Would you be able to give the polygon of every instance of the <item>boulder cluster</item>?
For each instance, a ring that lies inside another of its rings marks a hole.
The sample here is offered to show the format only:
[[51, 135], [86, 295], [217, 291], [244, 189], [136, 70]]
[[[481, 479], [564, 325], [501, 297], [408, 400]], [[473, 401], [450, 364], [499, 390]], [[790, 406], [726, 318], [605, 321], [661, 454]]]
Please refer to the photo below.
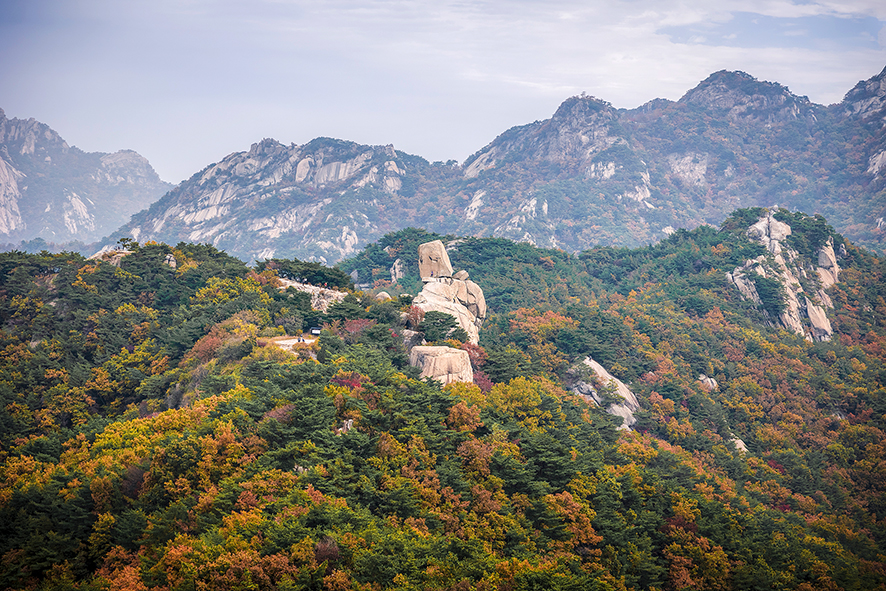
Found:
[[[487, 309], [482, 289], [469, 279], [466, 271], [454, 272], [444, 244], [439, 240], [421, 244], [418, 250], [420, 274], [424, 285], [422, 290], [414, 299], [412, 304], [425, 312], [436, 311], [451, 315], [468, 335], [468, 341], [474, 344], [479, 343], [479, 330], [486, 315]], [[444, 346], [421, 346], [413, 346], [410, 351], [410, 365], [421, 368], [421, 376], [435, 379], [444, 383], [457, 381], [473, 382], [473, 374], [468, 353], [462, 350]]]
[[461, 328], [468, 334], [468, 341], [476, 345], [479, 341], [479, 330], [486, 315], [487, 309], [482, 289], [475, 283], [469, 279], [466, 271], [454, 272], [444, 245], [439, 239], [419, 246], [419, 270], [424, 286], [422, 290], [413, 301], [413, 305], [426, 312], [437, 311], [449, 314], [455, 318]]

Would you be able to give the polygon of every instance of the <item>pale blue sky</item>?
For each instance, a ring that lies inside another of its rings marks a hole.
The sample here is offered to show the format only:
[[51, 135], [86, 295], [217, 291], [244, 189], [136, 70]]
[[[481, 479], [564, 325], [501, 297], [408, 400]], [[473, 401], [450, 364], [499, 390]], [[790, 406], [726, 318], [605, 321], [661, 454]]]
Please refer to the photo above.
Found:
[[549, 117], [563, 99], [583, 91], [629, 109], [659, 97], [675, 100], [715, 70], [742, 70], [760, 79], [778, 82], [820, 104], [837, 103], [856, 82], [878, 74], [886, 64], [886, 1], [872, 0], [830, 2], [665, 0], [507, 0], [469, 1], [447, 0], [256, 0], [0, 0], [0, 105], [9, 117], [35, 118], [52, 126], [70, 143], [89, 151], [135, 150], [147, 157], [165, 180], [177, 183], [205, 166], [266, 137], [300, 144], [322, 135], [371, 144], [392, 144], [398, 149], [434, 160], [463, 160], [509, 127]]

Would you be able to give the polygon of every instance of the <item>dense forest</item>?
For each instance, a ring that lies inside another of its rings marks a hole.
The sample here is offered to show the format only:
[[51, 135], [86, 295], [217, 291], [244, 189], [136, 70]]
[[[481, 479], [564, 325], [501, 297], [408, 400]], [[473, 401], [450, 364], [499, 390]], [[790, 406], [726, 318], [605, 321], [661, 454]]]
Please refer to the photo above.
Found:
[[[414, 229], [393, 232], [334, 269], [280, 258], [252, 267], [208, 245], [126, 242], [131, 253], [116, 266], [70, 253], [0, 253], [0, 589], [194, 589], [680, 590], [886, 590], [886, 261], [852, 245], [818, 218], [788, 213], [792, 247], [807, 260], [827, 238], [840, 248], [840, 281], [829, 289], [834, 339], [816, 343], [776, 326], [769, 311], [743, 299], [724, 274], [766, 251], [746, 235], [761, 210], [738, 210], [719, 228], [703, 226], [640, 249], [597, 248], [574, 254], [498, 239], [456, 238]], [[467, 270], [484, 291], [490, 311], [477, 346], [432, 331], [410, 303], [421, 287], [416, 261], [417, 244], [439, 238], [446, 242], [454, 268]], [[403, 332], [424, 331], [426, 340], [469, 351], [475, 383], [437, 384], [409, 366]], [[642, 405], [633, 428], [572, 392], [589, 356], [630, 387]], [[280, 283], [281, 278], [321, 282], [349, 292], [324, 312], [312, 309], [309, 295]], [[322, 334], [284, 349], [275, 343], [316, 325]], [[356, 291], [348, 275], [354, 271], [374, 282], [371, 290]], [[390, 275], [399, 258], [406, 276]], [[396, 299], [377, 299], [383, 289]]]

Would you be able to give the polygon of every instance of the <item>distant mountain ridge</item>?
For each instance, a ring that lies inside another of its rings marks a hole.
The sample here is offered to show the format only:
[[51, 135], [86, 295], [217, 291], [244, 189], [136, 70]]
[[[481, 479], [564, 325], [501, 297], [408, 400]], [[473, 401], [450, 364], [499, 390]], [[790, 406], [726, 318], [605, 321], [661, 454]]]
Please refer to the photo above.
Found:
[[92, 242], [97, 241], [128, 221], [131, 215], [162, 196], [172, 185], [162, 181], [145, 158], [130, 149], [111, 153], [87, 153], [69, 145], [50, 126], [32, 119], [8, 119], [0, 108], [0, 242], [13, 242], [38, 238], [57, 243], [73, 241]]
[[292, 256], [329, 263], [343, 259], [388, 232], [412, 226], [443, 234], [503, 237], [576, 252], [596, 245], [633, 246], [655, 242], [678, 228], [720, 223], [736, 208], [773, 205], [825, 215], [839, 232], [859, 244], [882, 252], [886, 227], [886, 142], [883, 135], [886, 104], [886, 69], [858, 85], [838, 105], [820, 106], [776, 83], [760, 81], [743, 72], [717, 71], [675, 102], [659, 98], [633, 110], [617, 109], [604, 100], [584, 95], [567, 98], [550, 119], [511, 128], [459, 165], [430, 162], [387, 146], [369, 146], [322, 137], [298, 147], [266, 139], [246, 151], [232, 154], [182, 183], [112, 236], [169, 242], [204, 241], [246, 260]]

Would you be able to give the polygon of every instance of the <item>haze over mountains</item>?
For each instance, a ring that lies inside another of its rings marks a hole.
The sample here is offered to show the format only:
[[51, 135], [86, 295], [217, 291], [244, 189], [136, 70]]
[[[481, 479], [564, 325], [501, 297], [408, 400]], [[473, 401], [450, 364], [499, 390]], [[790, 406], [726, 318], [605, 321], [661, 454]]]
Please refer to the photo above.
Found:
[[161, 196], [173, 186], [161, 180], [145, 158], [131, 150], [121, 150], [112, 154], [100, 153], [87, 153], [69, 145], [49, 126], [34, 120], [8, 119], [0, 108], [0, 243], [41, 238], [48, 242], [62, 243], [72, 241], [93, 242], [107, 235], [129, 220], [130, 216]]
[[[886, 171], [886, 143], [883, 138], [886, 70], [850, 90], [840, 104], [820, 106], [776, 83], [759, 81], [744, 72], [715, 72], [676, 102], [658, 99], [632, 110], [618, 109], [601, 99], [585, 95], [567, 98], [550, 119], [510, 128], [462, 164], [431, 162], [386, 146], [369, 146], [322, 137], [302, 145], [285, 145], [268, 138], [205, 168], [163, 196], [103, 242], [109, 244], [122, 237], [176, 243], [180, 241], [207, 242], [247, 261], [285, 256], [334, 263], [389, 232], [409, 226], [423, 227], [433, 232], [503, 237], [576, 252], [596, 245], [635, 246], [655, 242], [676, 229], [719, 223], [735, 208], [774, 205], [824, 215], [837, 230], [856, 243], [882, 252], [886, 197], [883, 178]], [[2, 219], [14, 219], [13, 198], [5, 197]], [[108, 228], [112, 222], [95, 222], [96, 227]], [[5, 180], [3, 195], [12, 195]], [[74, 199], [61, 192], [55, 199]]]

